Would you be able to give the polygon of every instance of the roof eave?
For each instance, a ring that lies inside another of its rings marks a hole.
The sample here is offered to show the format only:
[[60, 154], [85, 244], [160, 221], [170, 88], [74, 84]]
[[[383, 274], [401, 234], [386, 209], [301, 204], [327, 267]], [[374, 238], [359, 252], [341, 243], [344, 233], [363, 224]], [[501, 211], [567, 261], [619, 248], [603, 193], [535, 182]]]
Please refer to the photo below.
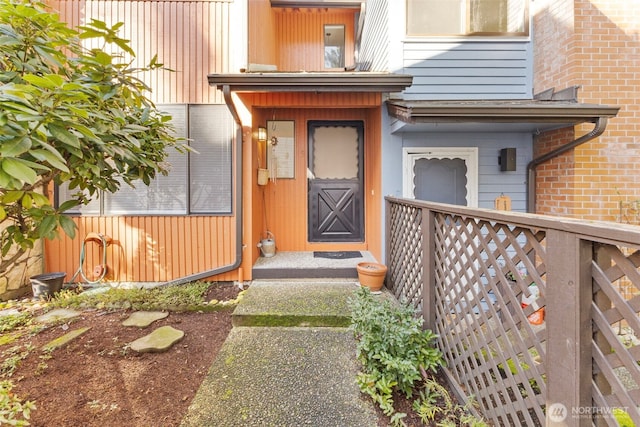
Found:
[[233, 92], [386, 92], [390, 93], [402, 91], [412, 85], [412, 75], [381, 73], [363, 73], [355, 72], [353, 73], [251, 73], [229, 74], [208, 74], [209, 85], [222, 89], [226, 86]]
[[387, 106], [390, 116], [409, 124], [443, 122], [475, 122], [498, 123], [538, 122], [543, 123], [574, 124], [589, 122], [594, 122], [601, 117], [611, 118], [617, 115], [619, 108], [603, 105], [568, 103], [559, 104], [555, 102], [540, 103], [536, 101], [514, 105], [510, 102], [499, 103], [467, 105], [463, 101], [456, 105], [452, 103], [446, 105], [435, 103], [429, 106], [420, 105], [409, 102], [394, 103], [393, 101], [388, 101]]

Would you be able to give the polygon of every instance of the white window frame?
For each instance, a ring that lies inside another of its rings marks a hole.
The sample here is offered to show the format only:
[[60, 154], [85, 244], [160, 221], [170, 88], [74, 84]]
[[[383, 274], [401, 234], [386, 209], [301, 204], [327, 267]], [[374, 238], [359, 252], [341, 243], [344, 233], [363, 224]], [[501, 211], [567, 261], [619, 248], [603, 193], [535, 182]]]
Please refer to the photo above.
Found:
[[467, 206], [472, 207], [478, 207], [478, 147], [405, 147], [403, 150], [403, 197], [413, 199], [415, 199], [414, 170], [415, 162], [420, 159], [460, 159], [464, 161], [467, 169], [466, 174]]
[[409, 0], [403, 0], [402, 4], [404, 11], [405, 20], [404, 24], [405, 28], [404, 30], [406, 38], [430, 38], [434, 37], [441, 38], [457, 38], [462, 37], [471, 39], [476, 38], [484, 38], [491, 37], [500, 39], [509, 38], [526, 38], [530, 37], [531, 31], [531, 8], [529, 0], [522, 0], [522, 5], [524, 8], [524, 28], [522, 32], [510, 32], [506, 31], [492, 32], [472, 32], [468, 31], [469, 21], [470, 17], [469, 12], [470, 7], [469, 0], [459, 0], [457, 4], [461, 11], [460, 21], [459, 25], [464, 31], [457, 32], [437, 33], [429, 33], [425, 32], [409, 34]]

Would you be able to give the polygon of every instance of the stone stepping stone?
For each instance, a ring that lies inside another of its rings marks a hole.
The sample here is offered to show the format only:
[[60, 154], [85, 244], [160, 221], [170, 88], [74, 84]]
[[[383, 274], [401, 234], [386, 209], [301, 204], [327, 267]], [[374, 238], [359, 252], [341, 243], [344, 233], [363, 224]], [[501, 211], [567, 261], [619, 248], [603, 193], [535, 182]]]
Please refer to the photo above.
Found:
[[88, 331], [92, 327], [85, 327], [76, 329], [69, 332], [64, 335], [53, 340], [43, 346], [42, 349], [44, 351], [51, 351], [62, 347], [66, 345], [70, 342]]
[[174, 344], [181, 340], [185, 333], [170, 326], [163, 326], [158, 328], [151, 333], [134, 341], [130, 345], [131, 349], [140, 353], [153, 352], [162, 352], [166, 351]]
[[143, 328], [148, 326], [155, 321], [166, 318], [169, 314], [169, 312], [151, 311], [140, 311], [132, 313], [127, 319], [125, 319], [122, 323], [123, 326], [134, 326], [138, 327]]
[[51, 323], [64, 320], [68, 320], [80, 316], [81, 312], [69, 309], [55, 309], [51, 311], [39, 316], [35, 318], [36, 321], [42, 323]]

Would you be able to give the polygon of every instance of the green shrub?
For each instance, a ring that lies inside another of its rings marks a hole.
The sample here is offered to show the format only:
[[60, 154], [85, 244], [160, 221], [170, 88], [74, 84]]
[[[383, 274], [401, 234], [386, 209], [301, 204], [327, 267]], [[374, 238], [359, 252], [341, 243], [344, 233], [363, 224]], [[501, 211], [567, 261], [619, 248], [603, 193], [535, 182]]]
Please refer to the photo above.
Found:
[[35, 409], [35, 405], [32, 401], [22, 402], [18, 396], [11, 392], [13, 385], [10, 381], [0, 381], [0, 425], [23, 426], [28, 426], [31, 411]]
[[388, 300], [380, 300], [366, 288], [359, 289], [350, 301], [352, 316], [350, 328], [357, 339], [357, 356], [362, 365], [362, 372], [358, 374], [357, 382], [362, 392], [368, 394], [377, 403], [384, 413], [392, 418], [392, 423], [399, 425], [404, 414], [394, 412], [392, 393], [397, 390], [405, 394], [408, 398], [412, 396], [415, 382], [421, 379], [421, 368], [427, 371], [435, 371], [443, 365], [442, 353], [433, 345], [436, 335], [431, 331], [422, 329], [424, 319], [416, 316], [416, 311], [408, 306], [394, 304]]

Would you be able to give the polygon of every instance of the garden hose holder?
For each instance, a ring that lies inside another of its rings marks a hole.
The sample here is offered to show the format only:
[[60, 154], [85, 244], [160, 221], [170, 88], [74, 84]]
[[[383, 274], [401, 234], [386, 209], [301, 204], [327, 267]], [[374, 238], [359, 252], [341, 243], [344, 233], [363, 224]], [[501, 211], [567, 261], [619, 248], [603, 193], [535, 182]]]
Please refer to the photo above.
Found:
[[[112, 238], [101, 233], [90, 232], [86, 236], [82, 244], [80, 254], [79, 265], [78, 269], [74, 274], [70, 281], [72, 284], [78, 275], [88, 284], [96, 284], [103, 280], [108, 271], [107, 260], [107, 248], [112, 242]], [[98, 265], [94, 268], [94, 276], [98, 277], [91, 281], [84, 272], [84, 267], [86, 255], [87, 243], [94, 243], [100, 245], [102, 249], [102, 263]]]

